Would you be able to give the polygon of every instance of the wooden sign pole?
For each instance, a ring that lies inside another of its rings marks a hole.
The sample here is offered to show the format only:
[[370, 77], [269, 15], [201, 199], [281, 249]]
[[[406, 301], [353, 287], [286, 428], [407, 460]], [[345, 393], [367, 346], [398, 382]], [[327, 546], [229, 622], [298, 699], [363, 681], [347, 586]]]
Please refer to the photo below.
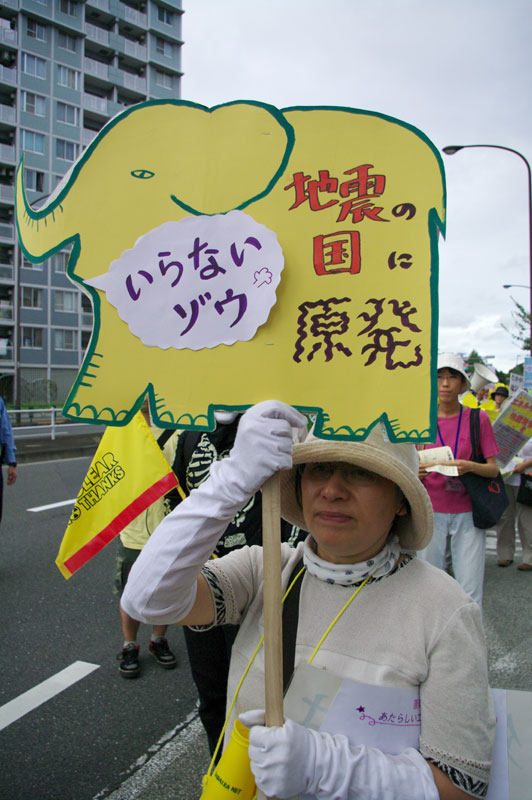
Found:
[[[282, 726], [284, 721], [283, 710], [283, 673], [282, 650], [282, 606], [280, 512], [280, 474], [278, 473], [266, 481], [262, 488], [263, 575], [264, 579], [264, 648], [265, 670], [265, 709], [267, 726]], [[258, 799], [265, 796], [259, 790]]]
[[283, 675], [282, 652], [282, 594], [281, 571], [280, 522], [280, 476], [278, 472], [262, 486], [263, 561], [264, 591], [264, 647], [265, 669], [265, 706], [267, 726], [283, 726]]

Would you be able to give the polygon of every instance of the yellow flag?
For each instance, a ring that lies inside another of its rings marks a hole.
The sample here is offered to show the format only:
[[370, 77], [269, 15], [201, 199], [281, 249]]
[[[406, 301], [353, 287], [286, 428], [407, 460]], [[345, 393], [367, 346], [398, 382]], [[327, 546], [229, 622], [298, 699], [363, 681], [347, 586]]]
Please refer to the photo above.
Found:
[[180, 489], [177, 479], [156, 442], [142, 414], [138, 412], [129, 424], [121, 428], [108, 426], [102, 438], [75, 502], [70, 519], [55, 562], [66, 580], [109, 543], [128, 524], [153, 503], [176, 486]]

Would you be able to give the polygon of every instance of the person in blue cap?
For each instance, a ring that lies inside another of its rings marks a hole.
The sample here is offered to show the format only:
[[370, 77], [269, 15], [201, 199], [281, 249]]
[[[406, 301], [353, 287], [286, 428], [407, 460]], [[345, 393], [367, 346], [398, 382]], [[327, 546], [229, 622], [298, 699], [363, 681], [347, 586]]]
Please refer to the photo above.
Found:
[[[15, 483], [17, 476], [17, 467], [15, 453], [16, 450], [12, 428], [3, 399], [0, 396], [0, 443], [1, 447], [0, 464], [8, 464], [7, 484], [11, 485]], [[0, 467], [0, 522], [2, 517], [3, 499], [3, 472]]]

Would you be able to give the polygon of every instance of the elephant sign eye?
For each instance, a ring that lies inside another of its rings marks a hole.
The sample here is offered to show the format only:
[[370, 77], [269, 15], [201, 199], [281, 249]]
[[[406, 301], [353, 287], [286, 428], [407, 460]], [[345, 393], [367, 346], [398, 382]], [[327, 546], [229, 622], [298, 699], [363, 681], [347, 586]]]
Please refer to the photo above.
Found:
[[134, 177], [141, 179], [148, 179], [154, 177], [155, 173], [151, 171], [143, 169], [132, 170], [130, 174]]

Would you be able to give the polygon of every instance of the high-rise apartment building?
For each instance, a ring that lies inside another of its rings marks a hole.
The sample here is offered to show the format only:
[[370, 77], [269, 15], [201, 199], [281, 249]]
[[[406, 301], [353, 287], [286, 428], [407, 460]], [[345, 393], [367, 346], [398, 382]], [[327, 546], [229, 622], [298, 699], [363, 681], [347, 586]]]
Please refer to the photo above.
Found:
[[180, 98], [181, 60], [181, 0], [0, 0], [0, 393], [7, 402], [40, 404], [48, 402], [62, 404], [76, 376], [92, 330], [92, 311], [89, 299], [69, 280], [65, 272], [68, 251], [58, 253], [42, 263], [33, 264], [25, 260], [17, 242], [14, 214], [14, 187], [16, 167], [22, 154], [25, 162], [24, 178], [29, 202], [39, 208], [88, 143], [111, 117], [130, 105], [154, 98], [167, 99]]

